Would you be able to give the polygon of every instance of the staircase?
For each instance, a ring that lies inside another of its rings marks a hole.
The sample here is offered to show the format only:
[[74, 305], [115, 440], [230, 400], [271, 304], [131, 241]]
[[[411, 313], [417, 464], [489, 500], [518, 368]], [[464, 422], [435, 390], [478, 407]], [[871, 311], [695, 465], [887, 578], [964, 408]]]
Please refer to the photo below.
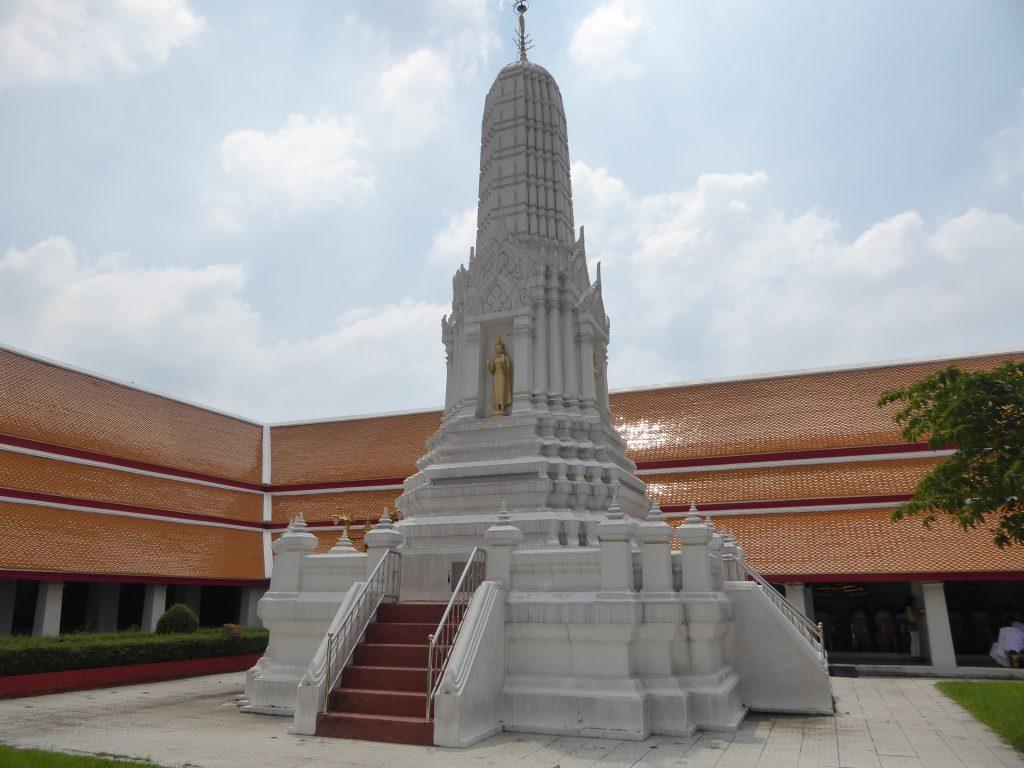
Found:
[[344, 669], [338, 686], [328, 696], [327, 711], [317, 715], [316, 735], [321, 736], [422, 745], [433, 745], [433, 722], [426, 719], [428, 635], [434, 633], [446, 607], [446, 603], [394, 603], [380, 605], [376, 613], [376, 620], [368, 625], [364, 640], [356, 645], [352, 664]]

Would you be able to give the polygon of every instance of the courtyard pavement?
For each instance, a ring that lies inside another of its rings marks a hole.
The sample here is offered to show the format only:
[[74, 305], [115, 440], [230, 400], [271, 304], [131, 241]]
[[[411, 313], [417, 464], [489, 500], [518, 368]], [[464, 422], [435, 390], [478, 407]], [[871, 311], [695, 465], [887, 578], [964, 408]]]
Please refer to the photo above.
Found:
[[667, 768], [671, 767], [850, 768], [990, 768], [1024, 765], [1024, 761], [990, 731], [936, 689], [932, 680], [879, 678], [833, 678], [838, 705], [837, 717], [750, 715], [736, 735], [701, 733], [689, 738], [651, 737], [644, 742], [502, 733], [466, 750], [418, 747], [287, 735], [290, 719], [239, 713], [233, 699], [243, 691], [243, 674], [235, 673], [86, 692], [0, 701], [0, 741], [10, 745], [147, 758], [167, 766], [187, 765], [205, 768], [414, 768], [486, 766], [528, 768]]

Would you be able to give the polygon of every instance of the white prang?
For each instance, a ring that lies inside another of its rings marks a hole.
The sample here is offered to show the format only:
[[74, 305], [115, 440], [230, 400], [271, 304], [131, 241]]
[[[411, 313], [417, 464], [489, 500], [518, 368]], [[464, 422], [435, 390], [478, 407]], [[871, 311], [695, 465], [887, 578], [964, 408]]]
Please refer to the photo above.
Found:
[[[482, 136], [477, 245], [453, 281], [452, 313], [441, 321], [448, 366], [444, 418], [396, 503], [405, 516], [394, 525], [387, 513], [365, 538], [369, 553], [356, 552], [345, 538], [327, 554], [312, 554], [318, 543], [300, 519], [274, 544], [274, 579], [258, 610], [271, 635], [267, 653], [246, 679], [249, 710], [294, 714], [293, 732], [314, 733], [325, 695], [326, 632], [343, 626], [356, 590], [389, 549], [401, 553], [401, 600], [447, 600], [474, 546], [485, 547], [487, 575], [469, 603], [434, 702], [434, 740], [437, 745], [466, 746], [502, 730], [639, 740], [655, 733], [684, 737], [699, 729], [734, 730], [750, 708], [810, 713], [833, 711], [827, 663], [813, 626], [780, 603], [781, 597], [746, 565], [738, 543], [698, 517], [696, 507], [675, 531], [650, 499], [612, 423], [606, 378], [609, 324], [602, 302], [600, 272], [591, 283], [582, 235], [574, 232], [565, 117], [557, 85], [546, 70], [524, 59], [503, 69], [486, 97]], [[511, 406], [496, 417], [487, 362], [501, 337], [511, 362]]]
[[[450, 563], [462, 561], [492, 522], [501, 502], [507, 503], [531, 546], [596, 546], [595, 527], [609, 504], [612, 485], [619, 485], [620, 504], [627, 515], [643, 519], [650, 504], [623, 441], [612, 425], [606, 377], [609, 322], [603, 307], [600, 278], [590, 281], [582, 229], [578, 240], [574, 231], [566, 124], [559, 89], [550, 74], [537, 64], [521, 61], [504, 67], [486, 97], [482, 130], [477, 242], [468, 261], [454, 275], [452, 312], [441, 321], [447, 368], [444, 419], [396, 504], [406, 517], [398, 525], [406, 536], [408, 553], [449, 551], [448, 563], [420, 564], [419, 591], [407, 597], [445, 597]], [[500, 336], [512, 362], [512, 403], [506, 416], [492, 417], [491, 381], [486, 364]]]

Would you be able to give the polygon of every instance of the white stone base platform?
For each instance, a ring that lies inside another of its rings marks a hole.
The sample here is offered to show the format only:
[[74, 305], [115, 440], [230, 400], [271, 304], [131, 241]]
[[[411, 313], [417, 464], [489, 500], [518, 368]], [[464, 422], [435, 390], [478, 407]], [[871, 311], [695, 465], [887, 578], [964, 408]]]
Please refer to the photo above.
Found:
[[699, 732], [689, 737], [653, 736], [643, 742], [503, 733], [463, 750], [289, 736], [287, 719], [240, 714], [233, 700], [244, 691], [242, 673], [220, 675], [109, 689], [0, 701], [0, 742], [17, 746], [148, 758], [166, 766], [186, 764], [203, 768], [442, 768], [469, 768], [473, 766], [532, 768], [736, 768], [740, 766], [768, 768], [996, 768], [1024, 766], [1024, 760], [934, 687], [934, 679], [833, 678], [839, 715], [831, 717], [749, 715], [735, 734]]

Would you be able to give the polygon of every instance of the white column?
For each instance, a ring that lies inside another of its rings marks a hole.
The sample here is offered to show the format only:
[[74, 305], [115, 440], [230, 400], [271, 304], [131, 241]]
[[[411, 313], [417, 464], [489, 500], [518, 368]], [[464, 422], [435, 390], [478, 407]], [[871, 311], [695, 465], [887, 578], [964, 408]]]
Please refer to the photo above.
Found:
[[594, 359], [593, 332], [589, 327], [585, 327], [581, 324], [578, 339], [579, 364], [580, 380], [579, 384], [580, 400], [580, 407], [585, 410], [594, 408], [596, 404], [596, 392], [594, 372]]
[[166, 609], [166, 597], [167, 589], [166, 585], [146, 585], [142, 617], [140, 628], [141, 632], [154, 632], [158, 621]]
[[92, 583], [89, 587], [86, 612], [86, 622], [89, 629], [95, 632], [116, 632], [117, 624], [120, 590], [120, 585], [115, 583]]
[[562, 357], [564, 368], [564, 385], [566, 396], [566, 405], [574, 408], [578, 407], [579, 400], [578, 367], [578, 356], [575, 343], [575, 321], [571, 304], [567, 301], [562, 307], [563, 333], [562, 343], [563, 341]]
[[548, 390], [547, 373], [548, 344], [547, 331], [547, 312], [544, 301], [544, 293], [542, 288], [539, 298], [535, 299], [533, 306], [535, 329], [533, 344], [534, 361], [533, 370], [533, 390], [535, 395], [545, 398]]
[[2, 580], [0, 583], [0, 636], [10, 634], [12, 632], [15, 603], [18, 582], [15, 580]]
[[956, 669], [956, 661], [944, 590], [944, 584], [940, 582], [927, 582], [922, 584], [924, 604], [924, 616], [927, 628], [930, 655], [932, 667], [939, 673], [954, 673]]
[[[460, 400], [464, 405], [464, 410], [475, 413], [481, 396], [480, 385], [481, 371], [480, 340], [479, 325], [474, 323], [472, 328], [463, 328], [463, 334], [464, 342], [462, 359], [456, 359], [456, 365], [460, 370], [461, 379], [460, 392]], [[484, 416], [489, 406], [489, 401], [484, 408]]]
[[258, 616], [257, 611], [259, 602], [266, 590], [261, 587], [248, 587], [242, 589], [240, 608], [240, 613], [238, 623], [247, 627], [263, 627], [262, 622]]
[[785, 596], [788, 602], [805, 616], [807, 616], [807, 610], [805, 589], [805, 585], [801, 583], [789, 583], [785, 585]]
[[54, 636], [59, 635], [64, 582], [40, 582], [32, 632], [33, 636]]
[[561, 339], [562, 335], [559, 305], [558, 276], [554, 275], [551, 279], [555, 286], [548, 288], [547, 304], [549, 313], [548, 322], [548, 390], [552, 395], [552, 405], [558, 408], [562, 403], [563, 389]]
[[180, 593], [182, 597], [181, 602], [188, 606], [198, 618], [200, 615], [202, 591], [201, 585], [189, 585], [182, 587], [175, 588], [176, 595]]
[[531, 400], [532, 376], [532, 354], [531, 319], [529, 315], [519, 315], [513, 319], [513, 330], [511, 335], [512, 349], [513, 397], [512, 411], [517, 412], [530, 409]]
[[450, 345], [446, 345], [446, 354], [445, 358], [446, 364], [445, 406], [445, 413], [448, 413], [452, 408], [454, 404], [454, 399], [453, 395], [455, 388], [455, 384], [453, 372], [453, 366], [454, 354]]

